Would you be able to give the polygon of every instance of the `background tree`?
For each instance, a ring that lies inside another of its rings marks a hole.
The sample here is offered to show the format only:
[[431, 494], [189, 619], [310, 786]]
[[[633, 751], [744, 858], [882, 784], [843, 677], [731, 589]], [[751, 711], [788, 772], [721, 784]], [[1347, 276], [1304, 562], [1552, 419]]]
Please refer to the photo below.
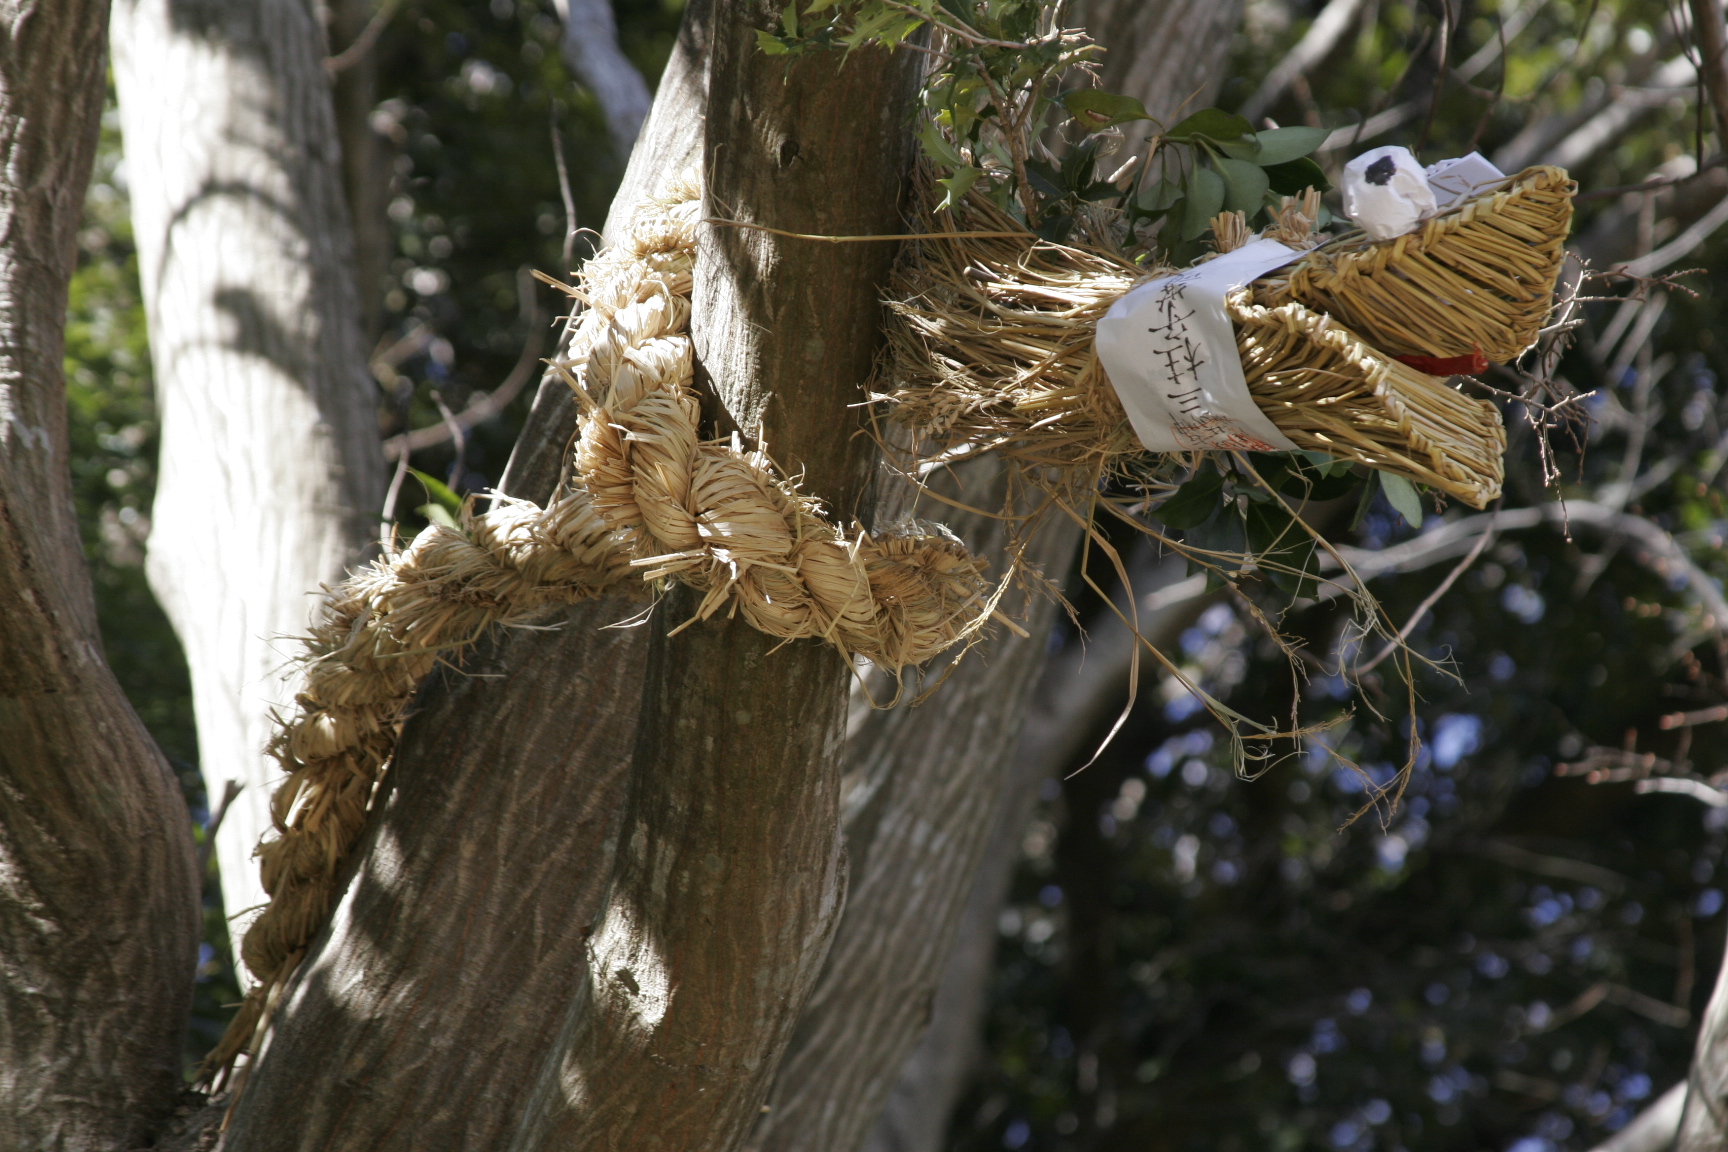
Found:
[[197, 937], [191, 831], [173, 777], [102, 659], [92, 586], [82, 557], [73, 501], [62, 365], [66, 302], [82, 191], [89, 178], [103, 96], [105, 5], [17, 5], [0, 18], [0, 151], [8, 177], [0, 191], [0, 575], [0, 774], [0, 849], [6, 860], [0, 939], [6, 959], [0, 1006], [0, 1142], [12, 1147], [129, 1147], [149, 1138], [173, 1103]]
[[228, 910], [238, 915], [266, 901], [251, 852], [270, 826], [269, 793], [279, 771], [267, 753], [275, 713], [293, 701], [285, 639], [304, 631], [318, 587], [337, 582], [376, 537], [376, 513], [384, 501], [384, 468], [377, 446], [376, 389], [366, 370], [354, 260], [322, 33], [303, 2], [116, 4], [112, 36], [144, 307], [149, 320], [162, 449], [151, 516], [148, 568], [153, 589], [180, 636], [190, 665], [202, 758], [214, 798], [231, 782], [239, 786], [215, 839]]

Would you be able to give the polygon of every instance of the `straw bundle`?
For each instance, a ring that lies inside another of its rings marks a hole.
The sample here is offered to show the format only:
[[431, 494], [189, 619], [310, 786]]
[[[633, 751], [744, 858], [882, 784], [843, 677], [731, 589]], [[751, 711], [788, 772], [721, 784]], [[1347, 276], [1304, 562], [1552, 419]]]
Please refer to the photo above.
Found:
[[1500, 496], [1506, 436], [1497, 411], [1491, 403], [1470, 399], [1438, 377], [1427, 375], [1378, 353], [1336, 321], [1293, 302], [1274, 308], [1253, 304], [1253, 292], [1245, 287], [1226, 299], [1253, 400], [1280, 430], [1299, 447], [1357, 461], [1439, 489], [1479, 509]]
[[[1142, 450], [1092, 349], [1095, 327], [1114, 301], [1146, 276], [1143, 270], [1101, 249], [1032, 242], [1032, 236], [920, 240], [898, 266], [889, 304], [902, 322], [889, 326], [895, 387], [886, 399], [896, 420], [945, 446], [968, 445], [978, 451], [992, 450], [1027, 466], [1089, 473], [1111, 469]], [[933, 223], [943, 231], [1015, 232], [1019, 226], [987, 200], [973, 196]]]
[[413, 692], [439, 660], [457, 656], [492, 626], [523, 623], [549, 605], [572, 602], [610, 588], [676, 579], [705, 593], [697, 616], [733, 611], [775, 638], [819, 638], [895, 672], [974, 636], [994, 610], [978, 563], [946, 529], [914, 520], [878, 533], [846, 533], [823, 519], [819, 503], [776, 475], [764, 454], [700, 438], [688, 325], [700, 192], [687, 177], [637, 215], [623, 244], [593, 260], [583, 276], [587, 309], [573, 335], [570, 359], [554, 364], [574, 390], [583, 414], [570, 463], [574, 478], [547, 509], [512, 501], [482, 515], [465, 514], [460, 529], [431, 525], [402, 551], [372, 564], [331, 592], [306, 643], [304, 684], [271, 749], [288, 775], [271, 800], [276, 835], [257, 849], [271, 902], [246, 932], [240, 953], [259, 982], [203, 1068], [207, 1081], [223, 1078], [239, 1053], [262, 1042], [272, 1004], [331, 908], [338, 870], [362, 832], [374, 787], [386, 769]]
[[1429, 221], [1415, 232], [1379, 243], [1356, 230], [1315, 249], [1301, 260], [1255, 283], [1255, 303], [1275, 307], [1293, 300], [1336, 318], [1389, 354], [1444, 358], [1467, 357], [1478, 351], [1490, 361], [1502, 363], [1514, 360], [1534, 343], [1548, 315], [1570, 224], [1576, 185], [1562, 169], [1543, 166], [1524, 170], [1493, 191]]
[[[1067, 475], [1146, 474], [1148, 459], [1091, 347], [1097, 321], [1148, 272], [1101, 247], [1051, 244], [1027, 235], [1023, 238], [939, 237], [921, 241], [898, 270], [891, 307], [901, 321], [891, 333], [894, 387], [884, 396], [894, 419], [953, 453], [991, 449], [1032, 467], [1064, 469]], [[1244, 290], [1228, 301], [1250, 394], [1283, 433], [1297, 444], [1428, 484], [1479, 508], [1499, 495], [1505, 439], [1496, 409], [1384, 355], [1341, 324], [1293, 302], [1276, 308], [1261, 306]], [[1012, 231], [1013, 221], [988, 201], [974, 195], [932, 223], [946, 233]]]

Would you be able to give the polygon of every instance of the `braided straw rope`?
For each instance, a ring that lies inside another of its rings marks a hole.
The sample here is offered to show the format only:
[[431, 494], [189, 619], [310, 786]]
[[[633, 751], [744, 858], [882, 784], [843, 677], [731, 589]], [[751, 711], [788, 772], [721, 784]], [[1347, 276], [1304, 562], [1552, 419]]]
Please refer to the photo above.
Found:
[[[1157, 483], [1158, 463], [1143, 450], [1092, 347], [1096, 323], [1133, 285], [1169, 269], [1145, 270], [1102, 248], [1047, 243], [1027, 234], [1022, 239], [934, 238], [922, 241], [897, 272], [893, 308], [901, 322], [891, 331], [894, 387], [882, 397], [896, 420], [952, 452], [994, 450], [1029, 467], [1065, 470], [1057, 475], [1119, 474]], [[1447, 383], [1391, 359], [1336, 320], [1292, 302], [1267, 309], [1239, 291], [1228, 301], [1250, 395], [1293, 442], [1441, 489], [1478, 508], [1499, 496], [1505, 433], [1493, 405], [1468, 398]], [[987, 200], [974, 194], [938, 221], [947, 231], [1006, 230], [1014, 223]]]
[[1509, 363], [1534, 344], [1549, 313], [1571, 219], [1576, 185], [1561, 168], [1540, 166], [1519, 173], [1495, 191], [1430, 220], [1417, 231], [1380, 243], [1356, 230], [1322, 246], [1298, 262], [1256, 282], [1256, 303], [1275, 307], [1292, 300], [1337, 318], [1386, 353], [1460, 358], [1478, 350], [1492, 362]]
[[209, 1082], [224, 1081], [238, 1054], [262, 1042], [270, 1009], [335, 900], [337, 873], [364, 829], [369, 802], [392, 754], [412, 693], [439, 661], [457, 655], [493, 626], [524, 623], [549, 606], [574, 602], [615, 586], [676, 579], [703, 593], [698, 620], [724, 609], [776, 638], [818, 638], [898, 673], [976, 635], [995, 608], [977, 563], [947, 530], [915, 520], [878, 534], [847, 534], [823, 519], [819, 503], [776, 475], [764, 453], [701, 438], [688, 326], [700, 204], [697, 181], [688, 175], [637, 213], [622, 243], [588, 262], [580, 294], [588, 305], [573, 333], [570, 359], [556, 363], [582, 409], [571, 481], [547, 509], [508, 501], [481, 516], [465, 513], [461, 529], [431, 525], [400, 553], [375, 562], [332, 591], [306, 643], [304, 684], [271, 749], [289, 775], [271, 799], [277, 835], [257, 849], [271, 902], [245, 933], [241, 956], [259, 981], [203, 1068]]

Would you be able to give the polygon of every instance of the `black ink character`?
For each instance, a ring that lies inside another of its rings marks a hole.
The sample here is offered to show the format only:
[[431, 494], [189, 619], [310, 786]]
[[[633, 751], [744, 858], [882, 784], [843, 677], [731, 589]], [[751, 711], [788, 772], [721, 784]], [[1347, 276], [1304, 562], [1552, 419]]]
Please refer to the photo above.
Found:
[[1388, 184], [1396, 171], [1396, 166], [1392, 156], [1388, 155], [1382, 157], [1371, 164], [1364, 173], [1365, 179], [1371, 184], [1378, 186], [1384, 186]]

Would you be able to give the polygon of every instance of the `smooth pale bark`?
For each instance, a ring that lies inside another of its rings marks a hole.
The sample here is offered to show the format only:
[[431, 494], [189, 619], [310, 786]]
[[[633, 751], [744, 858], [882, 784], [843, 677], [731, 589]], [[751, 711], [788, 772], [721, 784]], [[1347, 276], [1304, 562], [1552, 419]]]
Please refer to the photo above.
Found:
[[227, 779], [243, 785], [216, 837], [225, 903], [231, 916], [265, 902], [252, 850], [270, 826], [267, 800], [279, 769], [264, 751], [273, 731], [271, 712], [292, 702], [290, 637], [304, 631], [320, 584], [337, 582], [374, 538], [384, 483], [373, 386], [365, 369], [348, 218], [322, 31], [304, 0], [123, 0], [115, 6], [112, 40], [135, 228], [162, 430], [159, 476], [147, 565], [150, 582], [183, 643], [191, 673], [202, 764], [211, 795], [220, 795]]
[[641, 74], [619, 48], [615, 15], [610, 0], [552, 0], [564, 25], [560, 54], [581, 84], [590, 90], [599, 105], [619, 159], [628, 159], [653, 99]]
[[1670, 1152], [1674, 1147], [1675, 1138], [1688, 1095], [1688, 1082], [1683, 1080], [1673, 1086], [1619, 1131], [1595, 1147], [1591, 1152]]
[[[1023, 616], [1024, 638], [1002, 628], [968, 654], [927, 701], [870, 713], [848, 743], [843, 812], [850, 880], [844, 916], [820, 978], [748, 1147], [762, 1150], [857, 1149], [878, 1119], [904, 1063], [930, 1022], [938, 980], [959, 928], [964, 905], [989, 838], [990, 826], [1058, 606], [1040, 593]], [[938, 515], [999, 573], [1006, 568], [1008, 535], [1001, 521], [926, 502], [926, 514]], [[951, 498], [983, 508], [1002, 507], [1006, 493], [999, 462], [989, 459], [938, 476], [935, 487]], [[1044, 523], [1024, 557], [1028, 564], [1060, 583], [1081, 535], [1078, 524], [1062, 516]], [[939, 663], [926, 678], [932, 682], [948, 670]]]
[[0, 12], [0, 370], [0, 1149], [121, 1149], [145, 1146], [174, 1097], [198, 938], [197, 887], [190, 823], [176, 782], [106, 666], [72, 497], [63, 366], [67, 288], [104, 99], [107, 4], [98, 0], [11, 4]]
[[1728, 956], [1725, 961], [1704, 1014], [1688, 1076], [1686, 1098], [1673, 1145], [1675, 1152], [1719, 1152], [1728, 1146]]
[[[550, 1121], [524, 1133], [516, 1148], [728, 1149], [736, 1145], [756, 1116], [839, 917], [843, 872], [837, 809], [847, 670], [832, 649], [813, 641], [781, 644], [738, 620], [712, 620], [670, 635], [695, 609], [695, 595], [680, 590], [657, 610], [632, 788], [609, 907], [594, 936], [587, 997], [571, 1014], [567, 1045], [541, 1085]], [[881, 343], [879, 294], [894, 255], [891, 243], [839, 258], [827, 247], [744, 230], [705, 230], [699, 251], [692, 329], [716, 428], [756, 436], [845, 522], [860, 510], [869, 459], [856, 408]], [[850, 234], [897, 231], [910, 152], [906, 124], [917, 79], [911, 54], [812, 55], [787, 66], [758, 52], [753, 31], [774, 17], [767, 4], [718, 3], [715, 14], [704, 162], [708, 211], [802, 232]]]

